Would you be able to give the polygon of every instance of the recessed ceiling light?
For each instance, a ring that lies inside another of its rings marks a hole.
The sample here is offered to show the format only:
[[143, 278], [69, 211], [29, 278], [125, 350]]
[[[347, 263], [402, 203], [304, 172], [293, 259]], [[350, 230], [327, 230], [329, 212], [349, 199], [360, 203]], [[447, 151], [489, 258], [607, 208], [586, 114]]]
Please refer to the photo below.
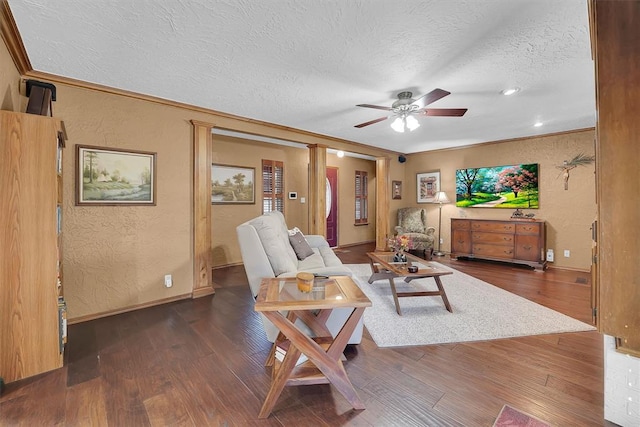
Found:
[[543, 126], [543, 123], [540, 121], [538, 121], [534, 123], [534, 127], [539, 127]]
[[500, 92], [504, 95], [507, 96], [512, 95], [520, 91], [520, 88], [518, 87], [512, 87], [514, 88], [509, 88], [502, 91]]
[[344, 157], [345, 154], [344, 151], [340, 150], [336, 152], [337, 157], [341, 158]]

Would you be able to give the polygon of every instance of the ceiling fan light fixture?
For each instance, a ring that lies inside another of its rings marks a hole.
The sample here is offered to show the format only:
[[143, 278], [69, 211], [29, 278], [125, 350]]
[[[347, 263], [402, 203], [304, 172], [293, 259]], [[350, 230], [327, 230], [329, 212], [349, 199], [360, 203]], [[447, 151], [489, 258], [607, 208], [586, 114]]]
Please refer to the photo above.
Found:
[[520, 88], [518, 87], [512, 87], [514, 88], [509, 88], [502, 91], [501, 92], [503, 95], [508, 96], [512, 95], [520, 91]]
[[405, 120], [406, 124], [406, 126], [411, 132], [421, 126], [417, 119], [414, 116], [408, 115]]
[[392, 122], [391, 127], [392, 129], [397, 132], [402, 133], [404, 132], [405, 123], [402, 117], [398, 117]]

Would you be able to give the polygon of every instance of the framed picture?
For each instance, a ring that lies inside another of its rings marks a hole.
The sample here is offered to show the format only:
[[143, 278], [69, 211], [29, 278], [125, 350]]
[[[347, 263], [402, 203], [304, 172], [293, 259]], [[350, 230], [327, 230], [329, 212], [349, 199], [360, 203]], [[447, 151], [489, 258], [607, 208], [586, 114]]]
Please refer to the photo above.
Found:
[[402, 198], [402, 181], [392, 181], [392, 199], [399, 200]]
[[255, 204], [255, 168], [229, 165], [216, 164], [212, 164], [211, 174], [212, 178], [211, 193], [211, 204]]
[[148, 152], [90, 146], [76, 145], [76, 205], [156, 205], [156, 153]]
[[539, 209], [538, 187], [539, 169], [539, 164], [518, 164], [514, 165], [460, 169], [456, 170], [456, 207], [487, 208], [528, 209]]
[[417, 174], [417, 203], [434, 203], [435, 194], [440, 190], [440, 170]]

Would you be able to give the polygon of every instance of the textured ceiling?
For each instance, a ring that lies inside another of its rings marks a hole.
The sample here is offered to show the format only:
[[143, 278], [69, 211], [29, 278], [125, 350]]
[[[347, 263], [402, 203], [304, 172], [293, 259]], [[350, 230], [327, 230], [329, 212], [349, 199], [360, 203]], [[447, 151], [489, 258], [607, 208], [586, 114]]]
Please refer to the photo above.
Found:
[[[356, 0], [160, 0], [7, 0], [34, 70], [117, 88], [406, 153], [585, 128], [595, 125], [595, 89], [593, 63], [591, 59], [586, 0]], [[399, 91], [411, 90], [416, 98], [438, 87], [452, 93], [429, 106], [435, 108], [469, 108], [464, 117], [418, 117], [422, 126], [413, 132], [397, 133], [390, 128], [391, 119], [358, 130], [354, 125], [387, 115], [385, 111], [355, 106], [362, 103], [390, 106]], [[508, 97], [499, 92], [513, 85], [522, 88], [518, 94]], [[544, 126], [532, 127], [539, 120]]]

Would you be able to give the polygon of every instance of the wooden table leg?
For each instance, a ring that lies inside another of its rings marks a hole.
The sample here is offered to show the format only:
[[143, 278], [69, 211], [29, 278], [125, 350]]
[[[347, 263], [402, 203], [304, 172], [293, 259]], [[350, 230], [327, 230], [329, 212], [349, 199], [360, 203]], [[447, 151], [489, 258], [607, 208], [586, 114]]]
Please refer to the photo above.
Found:
[[435, 276], [433, 277], [439, 290], [441, 296], [443, 300], [445, 306], [448, 311], [452, 313], [452, 309], [450, 305], [443, 286], [439, 276]]
[[394, 281], [393, 277], [388, 278], [390, 285], [395, 304], [397, 313], [398, 315], [402, 315], [397, 292]]
[[[362, 401], [361, 401], [348, 377], [340, 358], [348, 341], [364, 312], [365, 306], [355, 309], [326, 351], [311, 338], [304, 333], [288, 318], [277, 312], [268, 312], [264, 313], [280, 330], [290, 341], [290, 345], [284, 360], [277, 369], [273, 376], [271, 386], [258, 416], [260, 418], [267, 418], [271, 412], [288, 381], [301, 352], [305, 354], [311, 361], [349, 402], [354, 409], [366, 409]], [[291, 318], [301, 318], [306, 317], [299, 311], [296, 316], [287, 316]]]

